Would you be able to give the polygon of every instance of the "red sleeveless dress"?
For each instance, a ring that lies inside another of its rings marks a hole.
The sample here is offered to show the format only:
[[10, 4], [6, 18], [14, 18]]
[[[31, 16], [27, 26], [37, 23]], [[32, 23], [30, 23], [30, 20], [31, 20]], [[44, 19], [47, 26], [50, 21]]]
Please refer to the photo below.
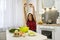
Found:
[[27, 21], [27, 26], [28, 26], [30, 30], [35, 31], [36, 31], [36, 22], [34, 21]]

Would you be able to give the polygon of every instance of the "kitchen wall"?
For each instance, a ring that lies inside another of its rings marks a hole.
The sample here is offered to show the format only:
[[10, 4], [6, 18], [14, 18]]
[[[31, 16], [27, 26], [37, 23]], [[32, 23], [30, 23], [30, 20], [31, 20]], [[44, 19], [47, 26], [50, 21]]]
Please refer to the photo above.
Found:
[[60, 0], [55, 0], [55, 5], [58, 11], [60, 12]]
[[[15, 26], [17, 27], [18, 26], [24, 25], [24, 20], [23, 7], [23, 1], [21, 0], [0, 0], [0, 28], [5, 28]], [[1, 7], [2, 7], [2, 8], [1, 9]]]
[[11, 26], [16, 27], [23, 25], [24, 25], [24, 20], [23, 7], [23, 1], [21, 0], [0, 0], [0, 40], [6, 40], [6, 30], [5, 32], [6, 29], [4, 28], [13, 27]]
[[30, 3], [34, 5], [35, 9], [36, 12], [36, 8], [37, 0], [27, 0], [27, 3], [30, 4]]
[[[43, 13], [43, 6], [42, 8], [43, 4], [42, 6], [42, 0], [38, 0], [37, 3], [38, 3], [37, 6], [37, 13], [38, 13], [37, 17], [38, 15], [37, 19], [39, 22], [40, 18], [39, 20], [40, 15]], [[60, 12], [60, 0], [55, 0], [55, 4], [54, 4], [58, 12]], [[49, 4], [48, 2], [47, 6]], [[46, 1], [47, 0], [45, 0], [45, 1]]]
[[23, 1], [21, 0], [13, 0], [12, 3], [12, 14], [13, 18], [11, 17], [13, 20], [13, 26], [19, 26], [24, 25], [24, 21], [23, 8]]
[[2, 0], [0, 0], [0, 28], [3, 27], [3, 11], [4, 11], [2, 7], [3, 5], [4, 7], [4, 3], [2, 6]]
[[[45, 6], [49, 7], [48, 6], [54, 5], [59, 12], [60, 10], [60, 5], [59, 7], [60, 1], [60, 0], [55, 0], [50, 4], [52, 5], [49, 4], [51, 3], [48, 3], [48, 0], [46, 5], [45, 3], [43, 4], [42, 5], [42, 0], [38, 0], [38, 7], [39, 11], [38, 9], [39, 13], [42, 12], [42, 6], [45, 4]], [[46, 1], [46, 0], [43, 1], [43, 2]], [[54, 3], [53, 4], [54, 1], [56, 2]]]

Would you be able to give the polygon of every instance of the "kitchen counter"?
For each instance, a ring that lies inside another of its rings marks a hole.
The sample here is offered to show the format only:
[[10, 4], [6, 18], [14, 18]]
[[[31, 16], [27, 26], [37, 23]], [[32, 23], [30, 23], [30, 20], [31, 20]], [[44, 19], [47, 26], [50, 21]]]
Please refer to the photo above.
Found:
[[13, 34], [9, 33], [8, 29], [7, 31], [6, 29], [6, 40], [47, 40], [47, 37], [41, 34], [36, 33], [36, 36], [27, 36], [27, 35], [24, 37], [13, 37]]
[[[60, 24], [43, 24], [40, 26], [59, 26], [60, 28]], [[38, 25], [40, 25], [39, 23]]]
[[[59, 37], [60, 33], [60, 24], [47, 24], [39, 25], [38, 23], [37, 28], [37, 33], [43, 34], [42, 33], [42, 31], [47, 31], [52, 32], [52, 39], [50, 40], [60, 40], [60, 35]], [[49, 39], [48, 38], [48, 40], [49, 40]]]
[[56, 28], [60, 29], [60, 24], [41, 24], [43, 25], [37, 24], [37, 31], [39, 27], [40, 28], [44, 28], [53, 29], [58, 29]]

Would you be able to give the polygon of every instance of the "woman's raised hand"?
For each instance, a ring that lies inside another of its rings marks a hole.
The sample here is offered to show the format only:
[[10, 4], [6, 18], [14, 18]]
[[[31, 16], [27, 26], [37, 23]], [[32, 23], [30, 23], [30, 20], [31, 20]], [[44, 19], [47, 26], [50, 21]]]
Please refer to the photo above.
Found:
[[29, 4], [29, 6], [33, 8], [34, 7], [33, 4]]
[[27, 3], [26, 4], [25, 2], [24, 7], [27, 7]]

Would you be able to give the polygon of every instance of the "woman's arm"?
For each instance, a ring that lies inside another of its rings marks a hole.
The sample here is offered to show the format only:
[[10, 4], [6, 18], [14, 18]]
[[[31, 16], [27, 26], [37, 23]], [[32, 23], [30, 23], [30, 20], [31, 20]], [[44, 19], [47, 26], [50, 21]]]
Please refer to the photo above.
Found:
[[24, 5], [24, 12], [25, 24], [27, 21], [27, 16], [26, 9], [26, 5]]
[[30, 6], [33, 8], [33, 15], [35, 22], [36, 20], [35, 9], [33, 5]]

